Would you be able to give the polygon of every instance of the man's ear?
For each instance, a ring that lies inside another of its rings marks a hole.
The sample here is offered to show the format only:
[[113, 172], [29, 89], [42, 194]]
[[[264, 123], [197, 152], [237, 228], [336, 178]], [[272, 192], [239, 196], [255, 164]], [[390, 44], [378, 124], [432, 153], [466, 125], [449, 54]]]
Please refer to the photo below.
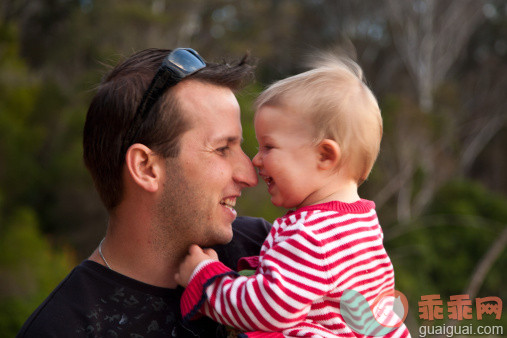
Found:
[[129, 174], [134, 182], [144, 189], [150, 192], [156, 192], [158, 189], [162, 171], [160, 157], [156, 156], [150, 148], [142, 144], [136, 143], [129, 147], [126, 154], [126, 163]]
[[319, 143], [317, 147], [318, 157], [318, 168], [323, 170], [327, 170], [336, 168], [340, 162], [341, 156], [341, 151], [340, 147], [336, 141], [328, 139], [324, 139]]

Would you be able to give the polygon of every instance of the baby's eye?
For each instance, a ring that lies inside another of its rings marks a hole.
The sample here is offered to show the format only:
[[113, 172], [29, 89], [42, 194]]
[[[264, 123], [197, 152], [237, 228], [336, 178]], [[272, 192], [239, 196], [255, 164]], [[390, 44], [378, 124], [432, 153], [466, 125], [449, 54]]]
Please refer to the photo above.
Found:
[[268, 144], [266, 145], [259, 145], [261, 146], [257, 147], [257, 151], [260, 152], [268, 152], [273, 149], [274, 149], [274, 146]]

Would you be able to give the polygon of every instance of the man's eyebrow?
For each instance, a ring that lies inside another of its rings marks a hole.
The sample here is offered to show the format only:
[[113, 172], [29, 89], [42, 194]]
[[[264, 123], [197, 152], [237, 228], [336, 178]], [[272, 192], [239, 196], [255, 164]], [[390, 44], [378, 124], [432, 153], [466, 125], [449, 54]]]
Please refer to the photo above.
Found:
[[217, 143], [224, 142], [224, 141], [228, 143], [234, 143], [236, 142], [243, 143], [244, 140], [243, 137], [233, 136], [225, 136], [223, 137], [219, 137], [215, 139], [212, 140], [213, 143]]

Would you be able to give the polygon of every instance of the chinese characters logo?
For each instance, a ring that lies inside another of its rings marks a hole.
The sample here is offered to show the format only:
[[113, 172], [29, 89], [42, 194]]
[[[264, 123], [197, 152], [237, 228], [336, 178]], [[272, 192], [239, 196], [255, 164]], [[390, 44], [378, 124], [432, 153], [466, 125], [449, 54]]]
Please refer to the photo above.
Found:
[[[419, 310], [419, 318], [431, 321], [445, 318], [443, 312], [444, 306], [439, 294], [421, 296], [421, 301], [418, 302]], [[450, 299], [447, 303], [448, 318], [456, 320], [472, 319], [472, 301], [468, 294], [450, 296]], [[475, 298], [476, 314], [476, 319], [481, 320], [484, 314], [495, 314], [495, 319], [500, 319], [502, 314], [502, 300], [498, 297]]]

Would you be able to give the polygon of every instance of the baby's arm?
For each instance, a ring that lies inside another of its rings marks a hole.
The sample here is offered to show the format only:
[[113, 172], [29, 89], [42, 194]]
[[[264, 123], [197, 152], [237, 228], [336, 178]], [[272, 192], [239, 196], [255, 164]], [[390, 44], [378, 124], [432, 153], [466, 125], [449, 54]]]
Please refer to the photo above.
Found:
[[[295, 230], [292, 235], [281, 243], [272, 247], [263, 255], [260, 268], [261, 273], [250, 277], [238, 276], [221, 263], [216, 261], [208, 262], [205, 267], [194, 273], [182, 298], [182, 313], [184, 317], [192, 317], [197, 308], [216, 321], [245, 330], [279, 331], [292, 327], [305, 320], [312, 303], [329, 291], [330, 284], [329, 275], [322, 265], [305, 267], [305, 262], [317, 260], [326, 258], [319, 251], [319, 246], [315, 244], [316, 252], [311, 253], [312, 257], [308, 257], [307, 249], [301, 247], [300, 237], [305, 235]], [[302, 261], [295, 257], [307, 257]]]
[[176, 273], [175, 278], [176, 282], [183, 287], [187, 287], [190, 280], [195, 269], [203, 263], [204, 264], [208, 261], [218, 261], [218, 256], [216, 252], [212, 249], [202, 249], [196, 244], [190, 246], [188, 254], [180, 265], [178, 273]]

